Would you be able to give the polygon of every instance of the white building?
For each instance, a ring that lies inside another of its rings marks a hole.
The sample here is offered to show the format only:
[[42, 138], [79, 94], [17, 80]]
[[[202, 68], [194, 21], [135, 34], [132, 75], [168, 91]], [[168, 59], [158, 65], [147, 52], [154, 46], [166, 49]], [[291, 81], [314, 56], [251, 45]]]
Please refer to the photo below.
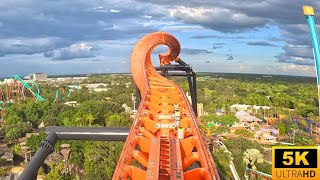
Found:
[[265, 110], [268, 109], [268, 110], [272, 108], [268, 106], [260, 106], [254, 105], [238, 104], [234, 104], [230, 106], [231, 111], [235, 112], [238, 111], [248, 111], [255, 110], [255, 112], [256, 112], [261, 109]]
[[79, 106], [79, 102], [78, 104], [77, 101], [69, 101], [63, 104], [66, 104], [64, 105], [75, 107]]
[[203, 103], [197, 103], [197, 111], [198, 117], [200, 117], [204, 115], [204, 110]]
[[83, 88], [79, 85], [69, 85], [68, 87], [70, 88], [81, 89]]
[[35, 73], [30, 75], [30, 79], [34, 81], [47, 81], [48, 77], [48, 74], [44, 73]]
[[257, 124], [262, 122], [262, 120], [253, 116], [246, 112], [242, 110], [243, 111], [239, 111], [234, 115], [243, 123], [245, 124], [243, 125], [249, 126], [253, 125], [257, 125]]
[[231, 111], [236, 111], [234, 112], [239, 111], [245, 111], [251, 108], [251, 105], [241, 104], [234, 104], [230, 106]]
[[103, 83], [94, 83], [90, 84], [84, 84], [82, 85], [89, 89], [102, 88], [107, 88], [105, 87], [109, 86], [109, 84]]

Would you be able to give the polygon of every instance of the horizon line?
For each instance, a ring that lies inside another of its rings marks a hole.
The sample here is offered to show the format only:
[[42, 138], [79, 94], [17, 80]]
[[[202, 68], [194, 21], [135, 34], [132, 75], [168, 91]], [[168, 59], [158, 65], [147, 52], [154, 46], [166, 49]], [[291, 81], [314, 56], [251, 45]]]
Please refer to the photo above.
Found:
[[[299, 77], [312, 78], [316, 78], [316, 76], [302, 75], [293, 75], [287, 74], [289, 75], [279, 74], [262, 73], [260, 74], [256, 73], [252, 73], [248, 72], [249, 73], [233, 72], [209, 72], [201, 71], [199, 72], [195, 72], [198, 74], [204, 73], [213, 74], [231, 74], [256, 75], [263, 75], [280, 76], [284, 76]], [[49, 78], [53, 76], [53, 77], [66, 76], [71, 76], [73, 77], [78, 75], [83, 76], [99, 75], [110, 74], [133, 74], [130, 72], [117, 72], [113, 73], [109, 72], [104, 72], [106, 73], [80, 73], [62, 74], [48, 74], [48, 79]], [[9, 78], [13, 75], [9, 76], [4, 76], [0, 77], [0, 79], [4, 79]], [[19, 76], [24, 77], [29, 75], [31, 74], [26, 75], [19, 75], [18, 73]], [[43, 74], [47, 74], [48, 73], [45, 73]], [[30, 73], [32, 74], [34, 73]]]

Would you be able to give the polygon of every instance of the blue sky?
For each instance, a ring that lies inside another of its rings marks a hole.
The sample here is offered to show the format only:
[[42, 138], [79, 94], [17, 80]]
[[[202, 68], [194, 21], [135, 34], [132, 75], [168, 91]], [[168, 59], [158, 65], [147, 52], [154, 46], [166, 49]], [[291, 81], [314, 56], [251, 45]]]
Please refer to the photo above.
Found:
[[[146, 34], [157, 31], [165, 31], [177, 37], [182, 47], [180, 57], [192, 66], [197, 72], [220, 72], [278, 74], [304, 76], [315, 76], [314, 63], [308, 29], [301, 8], [306, 1], [291, 1], [267, 0], [263, 1], [249, 0], [231, 0], [227, 1], [215, 0], [188, 0], [184, 1], [168, 0], [107, 0], [79, 0], [75, 1], [59, 0], [2, 0], [0, 6], [0, 78], [14, 74], [25, 75], [35, 72], [45, 72], [51, 75], [62, 74], [89, 73], [107, 73], [130, 72], [130, 55], [135, 43]], [[320, 3], [308, 1], [309, 5], [314, 6], [315, 12], [320, 12]], [[320, 20], [320, 16], [315, 16], [316, 20]]]

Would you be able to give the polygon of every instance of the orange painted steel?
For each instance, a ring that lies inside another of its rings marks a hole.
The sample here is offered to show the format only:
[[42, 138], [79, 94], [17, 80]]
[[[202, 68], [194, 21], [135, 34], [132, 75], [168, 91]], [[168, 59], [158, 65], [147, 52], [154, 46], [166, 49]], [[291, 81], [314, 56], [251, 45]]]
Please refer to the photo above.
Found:
[[[141, 93], [142, 100], [139, 107], [134, 121], [113, 176], [113, 180], [127, 180], [125, 179], [140, 180], [144, 179], [153, 180], [177, 180], [188, 179], [193, 180], [197, 179], [206, 180], [219, 179], [218, 173], [211, 155], [198, 128], [198, 121], [183, 91], [178, 85], [162, 76], [156, 71], [151, 62], [151, 55], [154, 48], [159, 45], [165, 45], [169, 47], [168, 53], [159, 55], [161, 65], [166, 65], [173, 61], [179, 61], [180, 45], [177, 39], [173, 36], [164, 32], [156, 32], [145, 36], [137, 43], [132, 53], [131, 60], [131, 65], [132, 75], [135, 82]], [[183, 133], [178, 136], [178, 131]]]

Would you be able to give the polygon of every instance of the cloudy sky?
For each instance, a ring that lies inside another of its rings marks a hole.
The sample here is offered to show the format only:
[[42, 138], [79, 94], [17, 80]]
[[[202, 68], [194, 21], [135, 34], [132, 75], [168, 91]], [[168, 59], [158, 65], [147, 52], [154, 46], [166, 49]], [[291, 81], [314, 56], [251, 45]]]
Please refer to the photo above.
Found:
[[[9, 76], [13, 74], [25, 75], [35, 72], [46, 72], [51, 75], [58, 74], [130, 72], [129, 64], [131, 52], [137, 40], [146, 34], [157, 31], [167, 31], [178, 38], [182, 46], [181, 59], [192, 65], [197, 72], [220, 72], [278, 74], [304, 76], [315, 76], [313, 55], [306, 20], [302, 13], [301, 6], [306, 3], [314, 7], [316, 14], [320, 14], [320, 2], [308, 0], [266, 0], [262, 1], [250, 0], [187, 0], [183, 1], [169, 0], [81, 0], [74, 1], [65, 0], [1, 0], [0, 7], [0, 77]], [[316, 20], [320, 23], [320, 16], [315, 16]]]

